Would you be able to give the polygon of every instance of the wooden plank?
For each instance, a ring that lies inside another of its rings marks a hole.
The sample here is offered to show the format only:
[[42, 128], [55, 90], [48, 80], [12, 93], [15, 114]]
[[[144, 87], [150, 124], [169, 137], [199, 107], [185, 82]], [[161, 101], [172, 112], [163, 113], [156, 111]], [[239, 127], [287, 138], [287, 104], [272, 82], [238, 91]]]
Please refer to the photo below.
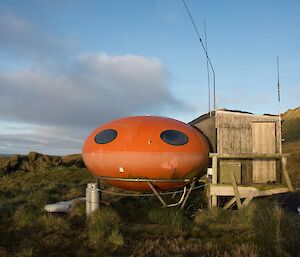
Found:
[[223, 207], [224, 210], [228, 209], [236, 202], [236, 198], [234, 197], [232, 198], [231, 199], [231, 200], [226, 203]]
[[[253, 195], [253, 197], [260, 196], [267, 196], [275, 194], [290, 192], [288, 187], [272, 188], [273, 189], [259, 190], [258, 188], [249, 186], [238, 186], [238, 190], [241, 198], [246, 198], [250, 196], [248, 195]], [[211, 185], [210, 188], [210, 195], [212, 196], [216, 195], [221, 196], [235, 196], [235, 194], [232, 185], [224, 185], [218, 184], [216, 185]]]
[[239, 192], [236, 181], [233, 170], [231, 173], [231, 176], [232, 184], [234, 191], [235, 197], [237, 204], [238, 209], [242, 208], [241, 207], [241, 201]]
[[218, 168], [218, 160], [216, 156], [215, 155], [212, 159], [212, 184], [217, 184], [217, 180]]
[[248, 205], [252, 200], [254, 197], [255, 196], [251, 195], [247, 197], [244, 201], [242, 205], [242, 207], [244, 207], [248, 206]]
[[[218, 160], [216, 156], [212, 158], [212, 184], [217, 184], [218, 165]], [[212, 196], [211, 199], [211, 206], [212, 208], [217, 207], [217, 196]]]
[[212, 209], [217, 207], [218, 203], [218, 201], [216, 200], [218, 200], [216, 195], [212, 195], [211, 198], [211, 207]]
[[220, 159], [280, 159], [284, 156], [290, 156], [290, 154], [277, 154], [279, 153], [272, 154], [268, 154], [264, 153], [260, 154], [256, 153], [244, 154], [236, 154], [238, 153], [228, 154], [210, 153], [209, 156], [210, 158], [217, 157]]
[[[252, 152], [257, 153], [274, 154], [276, 151], [276, 135], [275, 127], [276, 127], [274, 122], [253, 122], [252, 125]], [[276, 162], [271, 160], [253, 160], [253, 183], [263, 183], [272, 182], [276, 181]]]
[[287, 162], [287, 158], [286, 157], [282, 157], [281, 161], [282, 165], [282, 170], [285, 181], [288, 187], [291, 192], [295, 192], [294, 191], [289, 175], [286, 167]]
[[212, 210], [211, 197], [210, 191], [211, 183], [207, 188], [206, 194], [207, 200], [207, 204], [208, 210]]

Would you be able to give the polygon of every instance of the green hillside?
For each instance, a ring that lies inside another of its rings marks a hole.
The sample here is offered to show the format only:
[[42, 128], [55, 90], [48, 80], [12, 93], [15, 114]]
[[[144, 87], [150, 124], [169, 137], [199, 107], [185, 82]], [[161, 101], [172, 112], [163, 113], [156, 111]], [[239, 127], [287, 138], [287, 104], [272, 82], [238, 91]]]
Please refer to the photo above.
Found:
[[282, 115], [283, 119], [283, 124], [282, 131], [285, 142], [294, 142], [300, 140], [300, 107], [297, 107], [297, 108], [289, 110]]
[[283, 152], [290, 154], [288, 158], [288, 162], [287, 167], [293, 184], [296, 188], [300, 189], [300, 107], [289, 110], [282, 115], [283, 119], [283, 124], [282, 129], [284, 142], [283, 145]]

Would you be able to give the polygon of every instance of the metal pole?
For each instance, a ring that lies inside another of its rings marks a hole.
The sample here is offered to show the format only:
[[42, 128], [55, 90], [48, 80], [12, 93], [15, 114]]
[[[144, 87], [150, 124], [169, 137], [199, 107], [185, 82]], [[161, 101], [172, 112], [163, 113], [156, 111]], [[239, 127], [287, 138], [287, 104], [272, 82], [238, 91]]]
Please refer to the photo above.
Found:
[[277, 55], [277, 72], [278, 78], [277, 83], [278, 99], [278, 124], [279, 136], [278, 148], [280, 155], [282, 152], [282, 136], [281, 119], [281, 118], [280, 99], [280, 88], [279, 71], [279, 58]]

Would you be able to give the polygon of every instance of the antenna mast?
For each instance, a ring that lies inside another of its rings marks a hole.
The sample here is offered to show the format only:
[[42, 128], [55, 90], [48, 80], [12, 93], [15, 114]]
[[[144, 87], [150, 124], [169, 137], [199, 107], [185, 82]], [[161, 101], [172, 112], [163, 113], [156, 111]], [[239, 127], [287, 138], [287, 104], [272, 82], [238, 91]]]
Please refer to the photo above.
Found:
[[279, 56], [277, 56], [277, 85], [278, 101], [278, 124], [279, 136], [278, 148], [280, 155], [282, 152], [282, 136], [281, 119], [281, 118], [280, 99], [280, 87], [279, 70]]
[[203, 42], [201, 38], [195, 23], [193, 18], [189, 10], [185, 0], [182, 0], [183, 3], [188, 14], [192, 24], [194, 28], [198, 38], [204, 51], [208, 62], [211, 68], [213, 75], [213, 91], [214, 107], [215, 112], [216, 110], [216, 94], [215, 77], [215, 72], [212, 64], [207, 52], [206, 47], [205, 47]]

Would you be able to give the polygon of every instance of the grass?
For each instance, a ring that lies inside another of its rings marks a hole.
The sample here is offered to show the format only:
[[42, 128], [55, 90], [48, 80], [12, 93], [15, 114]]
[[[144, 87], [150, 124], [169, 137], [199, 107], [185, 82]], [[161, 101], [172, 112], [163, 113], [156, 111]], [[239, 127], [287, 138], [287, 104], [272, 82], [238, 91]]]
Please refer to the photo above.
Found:
[[292, 183], [296, 188], [300, 188], [300, 140], [295, 142], [285, 143], [283, 145], [283, 152], [286, 153], [290, 154], [290, 156], [288, 156], [287, 163], [287, 169], [291, 178]]
[[123, 246], [124, 242], [122, 235], [120, 233], [120, 224], [121, 220], [117, 212], [110, 208], [105, 208], [100, 210], [100, 209], [96, 211], [91, 214], [87, 221], [88, 233], [88, 245], [94, 249], [102, 251], [109, 250], [112, 252]]
[[283, 117], [283, 125], [282, 129], [283, 137], [284, 138], [286, 142], [292, 142], [299, 141], [300, 139], [300, 135], [299, 131], [300, 125], [300, 107], [290, 110], [283, 114], [282, 119]]
[[298, 256], [300, 249], [299, 241], [300, 239], [300, 222], [299, 217], [294, 214], [287, 213], [276, 204], [268, 200], [260, 200], [239, 211], [230, 211], [216, 210], [213, 216], [206, 211], [200, 211], [196, 213], [194, 221], [197, 225], [194, 229], [195, 236], [206, 238], [213, 237], [218, 239], [218, 243], [226, 248], [228, 244], [251, 242], [259, 256]]
[[288, 158], [287, 167], [293, 184], [296, 188], [300, 188], [300, 107], [292, 110], [288, 110], [287, 112], [283, 114], [283, 124], [282, 128], [283, 138], [285, 140], [283, 144], [283, 152], [291, 154]]
[[87, 218], [85, 214], [85, 202], [78, 202], [73, 205], [69, 213], [65, 215], [59, 215], [47, 214], [43, 209], [45, 204], [84, 196], [86, 183], [94, 180], [85, 169], [73, 168], [69, 167], [36, 172], [16, 172], [2, 177], [0, 181], [0, 256], [90, 256], [229, 256], [247, 256], [251, 257], [266, 256], [296, 256], [300, 251], [300, 228], [299, 217], [293, 214], [287, 213], [274, 203], [270, 201], [257, 201], [245, 208], [238, 211], [225, 211], [217, 209], [212, 214], [204, 209], [196, 210], [200, 203], [203, 192], [193, 192], [190, 200], [187, 204], [187, 210], [182, 211], [177, 208], [162, 208], [156, 198], [134, 198], [103, 195], [104, 199], [111, 203], [111, 207], [103, 207]]

